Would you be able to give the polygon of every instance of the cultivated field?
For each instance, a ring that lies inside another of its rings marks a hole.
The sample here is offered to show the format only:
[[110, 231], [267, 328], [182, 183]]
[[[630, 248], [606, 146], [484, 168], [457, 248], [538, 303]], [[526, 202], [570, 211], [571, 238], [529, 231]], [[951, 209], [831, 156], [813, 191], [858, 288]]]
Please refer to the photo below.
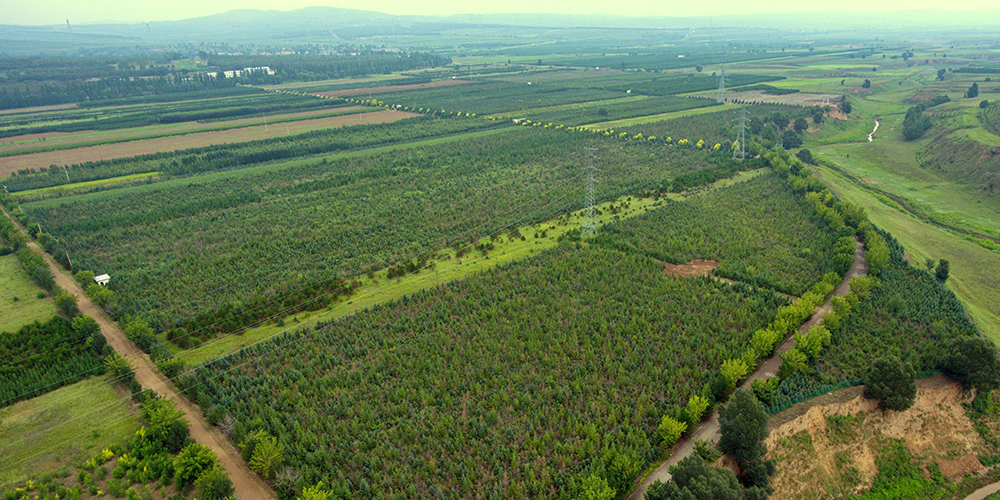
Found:
[[420, 83], [416, 84], [392, 86], [365, 87], [349, 89], [321, 92], [315, 92], [312, 94], [329, 97], [341, 97], [383, 93], [388, 92], [399, 92], [416, 89], [446, 87], [471, 83], [465, 80], [441, 80], [428, 83]]
[[75, 164], [192, 148], [221, 144], [244, 142], [284, 136], [316, 130], [355, 125], [389, 123], [418, 115], [406, 112], [391, 110], [297, 121], [272, 125], [259, 125], [224, 131], [196, 133], [145, 140], [139, 140], [116, 144], [84, 147], [64, 150], [20, 155], [4, 158], [0, 171], [0, 175], [6, 175], [24, 169], [36, 169], [53, 165]]
[[120, 443], [130, 438], [140, 426], [134, 415], [134, 410], [126, 392], [115, 389], [101, 377], [92, 377], [41, 396], [0, 409], [0, 489], [40, 476], [39, 471], [57, 471], [65, 464], [81, 462], [107, 446]]
[[[195, 440], [212, 448], [239, 490], [280, 498], [363, 498], [372, 500], [439, 498], [621, 499], [675, 450], [679, 458], [714, 424], [737, 387], [751, 388], [754, 411], [773, 412], [864, 378], [872, 360], [891, 352], [920, 372], [952, 369], [947, 343], [981, 334], [1000, 344], [1000, 160], [1000, 106], [995, 103], [1000, 67], [978, 38], [936, 31], [914, 42], [902, 31], [871, 37], [845, 28], [831, 32], [749, 28], [635, 29], [518, 26], [515, 15], [502, 24], [388, 23], [379, 17], [287, 34], [275, 11], [268, 41], [136, 46], [121, 56], [110, 45], [97, 56], [1, 58], [0, 111], [0, 198], [5, 208], [62, 267], [113, 275], [109, 287], [79, 291], [68, 273], [55, 274], [110, 337], [110, 343], [53, 288], [66, 317], [26, 279], [13, 255], [0, 261], [0, 376], [0, 498], [54, 493], [41, 474], [79, 488], [81, 500], [114, 496], [166, 498], [182, 483], [184, 461], [147, 434], [182, 432], [133, 406], [150, 382], [170, 378]], [[801, 478], [876, 498], [895, 487], [952, 487], [963, 475], [1000, 462], [1000, 449], [935, 441], [930, 448], [889, 447], [891, 438], [916, 434], [935, 404], [953, 424], [974, 407], [985, 415], [1000, 404], [986, 390], [966, 409], [956, 386], [917, 401], [922, 417], [881, 417], [865, 401], [809, 415], [768, 443], [791, 461], [770, 479], [783, 499], [823, 495]], [[744, 484], [768, 484], [767, 464], [725, 483], [708, 496], [755, 497]], [[868, 436], [868, 446], [840, 449], [829, 429]], [[911, 470], [898, 465], [928, 450], [943, 463]], [[112, 353], [143, 357], [138, 380]], [[261, 66], [272, 68], [230, 77], [202, 73]], [[961, 427], [932, 426], [937, 434], [970, 434], [964, 419]], [[204, 481], [181, 496], [213, 499]], [[726, 105], [714, 100], [725, 69]], [[111, 447], [105, 465], [84, 462]], [[999, 442], [974, 425], [984, 443]]]
[[350, 114], [361, 111], [373, 111], [369, 108], [352, 106], [326, 110], [321, 110], [253, 117], [249, 118], [206, 123], [192, 122], [144, 127], [135, 129], [104, 131], [87, 130], [76, 132], [51, 132], [9, 137], [0, 139], [0, 152], [30, 151], [39, 148], [67, 148], [71, 145], [89, 145], [96, 142], [119, 142], [130, 140], [185, 134], [199, 131], [233, 129], [267, 123], [277, 126], [286, 121], [297, 121], [320, 117]]

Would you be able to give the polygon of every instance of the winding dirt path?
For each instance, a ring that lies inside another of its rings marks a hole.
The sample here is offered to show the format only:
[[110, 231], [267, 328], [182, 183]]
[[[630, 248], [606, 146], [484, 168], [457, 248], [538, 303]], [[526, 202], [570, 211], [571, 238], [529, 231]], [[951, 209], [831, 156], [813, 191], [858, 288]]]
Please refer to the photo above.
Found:
[[[220, 430], [208, 424], [202, 417], [198, 407], [181, 394], [166, 376], [158, 371], [150, 358], [131, 342], [105, 312], [88, 298], [74, 278], [60, 267], [35, 241], [29, 240], [28, 246], [44, 257], [58, 285], [76, 296], [81, 313], [93, 317], [100, 326], [102, 333], [118, 354], [131, 361], [135, 367], [135, 379], [141, 386], [175, 402], [189, 423], [191, 439], [212, 449], [217, 455], [220, 462], [229, 474], [237, 498], [276, 500], [276, 494], [260, 477], [246, 466], [237, 450]], [[24, 228], [3, 209], [3, 215], [11, 219], [23, 234], [27, 234]]]
[[[693, 452], [695, 441], [710, 441], [717, 444], [721, 436], [718, 411], [716, 409], [708, 420], [699, 425], [689, 437], [682, 440], [667, 459], [639, 484], [637, 488], [628, 496], [628, 500], [642, 500], [650, 485], [657, 480], [666, 482], [670, 480], [669, 468], [688, 456]], [[849, 283], [852, 278], [867, 275], [867, 265], [864, 261], [864, 245], [856, 239], [856, 249], [854, 263], [842, 282], [828, 300], [816, 309], [810, 319], [800, 326], [798, 331], [804, 333], [820, 322], [823, 316], [832, 309], [832, 297], [843, 297], [849, 290]], [[789, 335], [777, 349], [772, 357], [762, 363], [740, 387], [748, 390], [754, 380], [773, 377], [777, 374], [782, 362], [780, 355], [794, 347], [794, 335]]]
[[880, 125], [880, 120], [877, 118], [875, 118], [875, 123], [874, 127], [872, 131], [868, 136], [868, 142], [873, 142], [873, 137], [874, 135], [877, 131]]

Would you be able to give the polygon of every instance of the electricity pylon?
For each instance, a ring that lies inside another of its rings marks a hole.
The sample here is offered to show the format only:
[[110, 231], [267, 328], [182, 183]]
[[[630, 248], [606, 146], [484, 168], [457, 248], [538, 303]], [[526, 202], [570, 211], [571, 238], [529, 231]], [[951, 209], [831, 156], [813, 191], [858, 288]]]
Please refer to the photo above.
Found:
[[726, 78], [724, 65], [722, 65], [720, 73], [717, 97], [717, 102], [724, 103], [726, 99], [725, 95], [726, 89]]
[[740, 116], [735, 120], [739, 123], [737, 142], [738, 146], [733, 148], [733, 159], [739, 158], [744, 159], [746, 154], [745, 149], [745, 133], [746, 127], [751, 120], [746, 115], [746, 109], [745, 105], [741, 105], [740, 110]]
[[595, 217], [595, 186], [596, 180], [594, 174], [599, 171], [594, 164], [594, 153], [598, 148], [584, 148], [587, 152], [588, 164], [583, 168], [586, 173], [585, 182], [585, 196], [583, 214], [584, 221], [581, 230], [581, 235], [584, 237], [592, 236], [596, 230]]

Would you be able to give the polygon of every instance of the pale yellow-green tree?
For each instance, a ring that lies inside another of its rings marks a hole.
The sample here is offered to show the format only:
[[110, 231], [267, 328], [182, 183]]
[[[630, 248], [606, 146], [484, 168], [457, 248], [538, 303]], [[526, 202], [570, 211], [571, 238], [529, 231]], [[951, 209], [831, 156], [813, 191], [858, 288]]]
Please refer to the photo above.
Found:
[[249, 463], [250, 468], [266, 478], [270, 479], [275, 471], [279, 468], [283, 460], [284, 448], [282, 444], [277, 441], [277, 439], [262, 432], [258, 437], [259, 441], [255, 447]]
[[662, 419], [660, 424], [657, 429], [663, 440], [663, 445], [668, 448], [674, 445], [680, 438], [687, 429], [687, 424], [676, 419], [666, 414]]
[[731, 387], [736, 387], [741, 380], [749, 373], [749, 366], [741, 359], [730, 359], [723, 362], [720, 370], [722, 374], [727, 380]]
[[296, 500], [328, 500], [332, 494], [331, 492], [323, 489], [323, 483], [321, 482], [315, 486], [303, 488], [302, 495]]
[[686, 409], [686, 412], [689, 418], [693, 422], [699, 422], [710, 404], [707, 398], [699, 395], [692, 395], [689, 399]]

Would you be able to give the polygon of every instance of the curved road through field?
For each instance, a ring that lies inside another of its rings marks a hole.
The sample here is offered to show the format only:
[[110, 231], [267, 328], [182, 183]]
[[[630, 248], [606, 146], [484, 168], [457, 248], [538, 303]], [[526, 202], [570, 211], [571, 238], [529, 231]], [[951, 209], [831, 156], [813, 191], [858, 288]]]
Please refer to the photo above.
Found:
[[[277, 498], [275, 492], [255, 473], [246, 466], [238, 451], [221, 431], [204, 420], [198, 408], [179, 392], [169, 379], [157, 370], [154, 363], [133, 343], [126, 338], [122, 330], [108, 317], [106, 313], [86, 296], [79, 284], [33, 241], [29, 240], [28, 246], [44, 257], [59, 286], [77, 297], [80, 312], [95, 319], [108, 343], [118, 354], [132, 362], [135, 367], [135, 379], [141, 386], [175, 402], [189, 423], [191, 439], [212, 449], [228, 473], [233, 484], [237, 498], [273, 500]], [[25, 229], [15, 220], [11, 219], [25, 235]], [[4, 211], [5, 216], [10, 216]]]
[[[666, 482], [670, 480], [669, 468], [693, 453], [694, 441], [710, 441], [717, 444], [721, 436], [718, 411], [716, 409], [708, 420], [699, 425], [689, 437], [684, 439], [677, 445], [670, 457], [658, 467], [633, 491], [627, 500], [642, 500], [650, 485], [657, 480]], [[800, 326], [798, 331], [804, 333], [820, 322], [823, 316], [832, 309], [832, 297], [843, 297], [849, 290], [849, 283], [852, 278], [867, 275], [867, 266], [864, 260], [864, 245], [856, 239], [856, 249], [854, 263], [842, 282], [831, 297], [821, 306], [816, 309], [810, 319]], [[780, 355], [794, 347], [794, 336], [790, 335], [776, 350], [773, 356], [761, 364], [742, 385], [742, 389], [749, 389], [753, 380], [775, 377], [782, 362]]]

